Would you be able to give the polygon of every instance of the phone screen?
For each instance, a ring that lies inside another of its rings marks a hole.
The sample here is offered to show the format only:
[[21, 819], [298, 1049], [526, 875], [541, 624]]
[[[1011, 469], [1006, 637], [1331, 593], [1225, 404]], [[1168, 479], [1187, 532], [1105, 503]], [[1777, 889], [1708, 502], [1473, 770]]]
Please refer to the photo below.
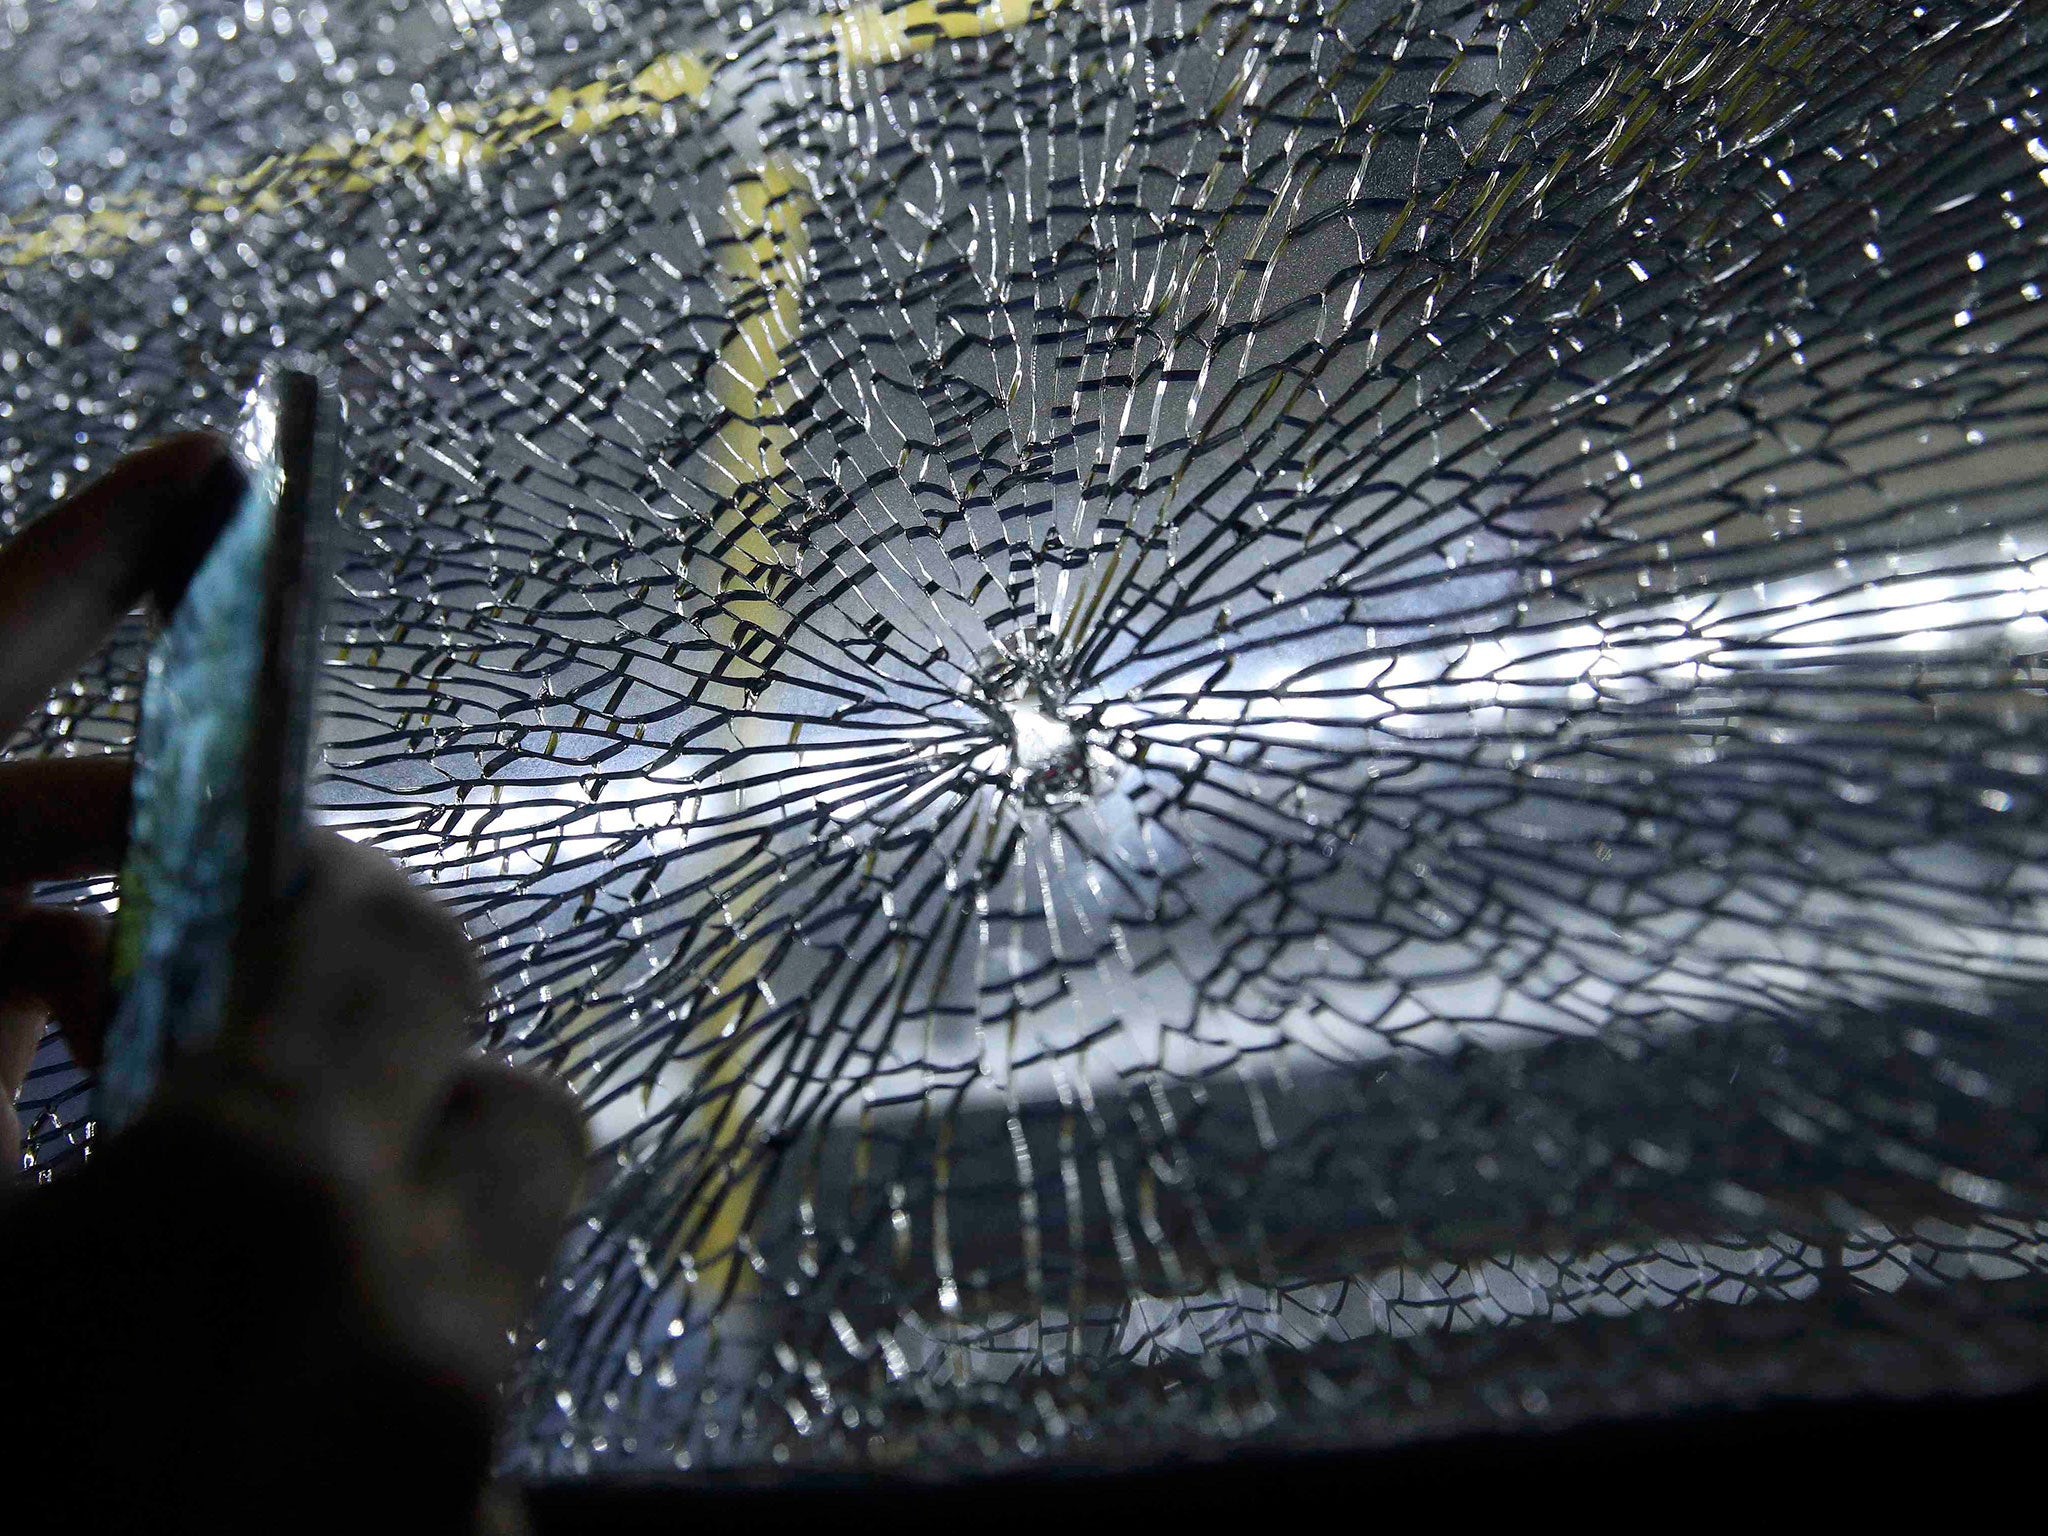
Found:
[[141, 1112], [171, 1061], [212, 1041], [253, 986], [262, 961], [250, 929], [289, 895], [298, 875], [319, 607], [330, 569], [325, 547], [338, 489], [339, 418], [334, 396], [307, 372], [276, 367], [266, 373], [247, 401], [233, 441], [245, 484], [238, 502], [149, 653], [142, 691], [127, 852], [122, 869], [112, 959], [116, 1006], [106, 1037], [95, 1112], [105, 1129], [119, 1129]]

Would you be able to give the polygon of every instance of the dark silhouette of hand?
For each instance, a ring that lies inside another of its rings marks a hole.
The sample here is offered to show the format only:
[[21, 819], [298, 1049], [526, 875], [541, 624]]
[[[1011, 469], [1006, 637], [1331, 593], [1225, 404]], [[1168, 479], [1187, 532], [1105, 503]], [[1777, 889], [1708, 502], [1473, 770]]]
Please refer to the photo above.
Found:
[[[516, 1524], [516, 1507], [484, 1493], [497, 1387], [512, 1362], [508, 1336], [533, 1298], [575, 1196], [587, 1145], [572, 1099], [558, 1084], [475, 1056], [467, 1028], [482, 999], [474, 958], [458, 924], [382, 856], [329, 834], [313, 835], [306, 884], [289, 910], [270, 915], [279, 955], [274, 991], [211, 1051], [177, 1065], [151, 1109], [76, 1176], [0, 1198], [0, 1246], [14, 1283], [0, 1439], [32, 1466], [8, 1493], [85, 1519], [90, 1529], [374, 1520], [409, 1530]], [[11, 725], [71, 675], [121, 617], [144, 599], [167, 611], [239, 493], [239, 477], [219, 440], [195, 434], [135, 454], [0, 548], [0, 720]], [[32, 883], [116, 871], [125, 834], [129, 779], [124, 759], [94, 757], [0, 763], [0, 1136], [21, 1137], [12, 1106], [48, 1020], [57, 1020], [77, 1058], [92, 1066], [107, 1008], [105, 926], [92, 916], [35, 905]]]

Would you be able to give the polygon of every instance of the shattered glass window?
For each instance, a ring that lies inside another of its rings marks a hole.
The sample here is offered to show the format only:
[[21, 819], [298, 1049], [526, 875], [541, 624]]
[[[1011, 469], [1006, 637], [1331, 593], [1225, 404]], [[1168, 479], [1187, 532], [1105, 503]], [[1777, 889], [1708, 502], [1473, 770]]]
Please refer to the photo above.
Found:
[[[601, 1145], [594, 1191], [533, 1325], [506, 1463], [527, 1472], [911, 1465], [934, 1472], [1268, 1444], [1361, 1443], [1764, 1397], [2010, 1388], [2048, 1360], [2048, 1057], [2038, 1037], [2048, 962], [2048, 305], [2048, 13], [2041, 6], [1812, 0], [695, 0], [414, 0], [408, 5], [6, 0], [0, 19], [0, 524], [9, 528], [149, 435], [226, 418], [263, 357], [293, 346], [339, 364], [353, 421], [342, 587], [325, 640], [322, 817], [389, 852], [463, 915], [493, 978], [489, 1044], [568, 1077]], [[105, 751], [132, 731], [138, 628], [13, 740], [16, 753]], [[88, 1143], [82, 1080], [51, 1041], [29, 1086], [27, 1158], [47, 1174]]]

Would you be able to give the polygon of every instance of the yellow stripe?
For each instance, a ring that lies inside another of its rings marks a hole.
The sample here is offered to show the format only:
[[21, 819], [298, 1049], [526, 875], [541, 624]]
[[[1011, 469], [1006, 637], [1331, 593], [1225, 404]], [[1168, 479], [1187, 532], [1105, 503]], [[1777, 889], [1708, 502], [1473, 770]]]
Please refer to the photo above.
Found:
[[[723, 493], [715, 527], [727, 580], [740, 593], [725, 606], [715, 638], [736, 661], [734, 683], [744, 688], [761, 682], [787, 622], [779, 601], [783, 569], [772, 542], [774, 519], [789, 494], [780, 482], [793, 434], [783, 418], [792, 397], [784, 357], [799, 327], [810, 250], [803, 222], [812, 207], [801, 176], [786, 162], [772, 158], [757, 171], [734, 180], [721, 211], [733, 238], [718, 253], [735, 330], [721, 351], [711, 387], [728, 418], [706, 455], [712, 490]], [[842, 59], [851, 66], [899, 61], [946, 38], [970, 37], [1020, 23], [1032, 13], [1032, 0], [999, 0], [972, 9], [914, 0], [896, 9], [863, 6], [827, 24]], [[677, 1264], [690, 1232], [699, 1232], [694, 1247], [716, 1257], [696, 1266], [701, 1295], [749, 1294], [755, 1279], [737, 1249], [763, 1170], [750, 1159], [741, 1170], [698, 1196], [709, 1208], [681, 1221], [665, 1264]], [[724, 998], [705, 1027], [711, 1037], [743, 1031], [761, 996], [753, 987], [767, 958], [768, 944], [736, 937], [709, 965]], [[698, 1089], [721, 1098], [727, 1088], [751, 1099], [749, 1086], [737, 1082], [743, 1056], [737, 1049], [715, 1062]], [[731, 1146], [745, 1120], [744, 1113], [724, 1119], [706, 1167], [736, 1167]], [[775, 875], [756, 876], [736, 901], [742, 920], [764, 903]], [[731, 727], [743, 746], [766, 745], [763, 722], [736, 712]]]
[[607, 82], [557, 88], [540, 98], [442, 105], [426, 115], [393, 122], [364, 142], [339, 136], [289, 154], [268, 156], [247, 171], [212, 179], [181, 198], [133, 195], [81, 213], [61, 212], [27, 228], [13, 222], [0, 228], [0, 265], [24, 266], [66, 256], [89, 257], [160, 236], [165, 219], [237, 208], [269, 213], [303, 204], [323, 195], [367, 191], [416, 166], [455, 171], [486, 163], [549, 133], [586, 135], [630, 118], [651, 115], [679, 100], [698, 101], [711, 84], [711, 68], [696, 54], [678, 51], [658, 58], [623, 85]]
[[[537, 100], [520, 96], [438, 106], [422, 116], [399, 119], [361, 141], [339, 136], [298, 151], [266, 157], [247, 171], [212, 179], [182, 196], [144, 193], [117, 198], [83, 211], [58, 210], [0, 224], [0, 265], [25, 266], [64, 257], [90, 257], [162, 236], [165, 220], [238, 208], [269, 212], [303, 204], [323, 194], [361, 192], [386, 183], [408, 168], [434, 167], [453, 172], [490, 161], [547, 134], [586, 135], [635, 117], [649, 116], [678, 101], [699, 102], [712, 83], [713, 67], [698, 53], [677, 50], [657, 58], [623, 85], [602, 81], [556, 88]], [[909, 0], [905, 5], [860, 5], [819, 23], [842, 65], [861, 68], [902, 61], [950, 40], [970, 39], [1013, 28], [1059, 7], [1065, 0]]]
[[714, 527], [726, 573], [726, 602], [720, 621], [731, 633], [717, 635], [745, 664], [732, 680], [743, 688], [760, 681], [759, 667], [781, 634], [783, 621], [775, 600], [783, 569], [771, 537], [775, 517], [788, 495], [779, 485], [792, 435], [783, 418], [791, 401], [784, 356], [798, 329], [809, 250], [803, 222], [811, 207], [799, 174], [784, 161], [773, 160], [731, 184], [721, 210], [732, 237], [718, 252], [733, 329], [712, 373], [712, 391], [728, 418], [706, 455], [709, 486], [722, 500]]
[[944, 41], [971, 39], [1015, 28], [1058, 7], [1064, 0], [983, 0], [978, 5], [965, 0], [912, 0], [899, 6], [861, 5], [830, 19], [825, 28], [847, 66], [873, 66], [901, 61], [924, 52]]
[[[809, 252], [803, 221], [811, 206], [797, 173], [783, 161], [773, 160], [730, 186], [721, 211], [733, 238], [718, 251], [735, 330], [720, 352], [711, 388], [728, 417], [705, 456], [713, 490], [721, 495], [714, 525], [729, 597], [710, 634], [734, 661], [733, 683], [750, 691], [763, 683], [787, 621], [778, 599], [785, 574], [772, 542], [773, 519], [788, 497], [780, 482], [792, 434], [783, 416], [791, 400], [784, 354], [797, 333]], [[678, 1223], [678, 1237], [664, 1261], [676, 1264], [693, 1227], [702, 1227], [695, 1246], [716, 1257], [697, 1266], [698, 1284], [711, 1296], [752, 1291], [752, 1272], [736, 1251], [762, 1173], [758, 1160], [733, 1158], [731, 1146], [746, 1118], [753, 1092], [740, 1080], [744, 1055], [738, 1048], [716, 1058], [697, 1090], [723, 1099], [726, 1089], [741, 1096], [740, 1112], [723, 1119], [707, 1168], [723, 1164], [731, 1172], [722, 1184], [700, 1192], [709, 1210]], [[770, 946], [735, 933], [732, 941], [703, 968], [724, 998], [703, 1027], [707, 1037], [742, 1036], [762, 997], [755, 986]], [[741, 926], [764, 906], [776, 878], [770, 870], [753, 877], [731, 905]], [[730, 726], [741, 747], [767, 745], [765, 723], [736, 710]]]

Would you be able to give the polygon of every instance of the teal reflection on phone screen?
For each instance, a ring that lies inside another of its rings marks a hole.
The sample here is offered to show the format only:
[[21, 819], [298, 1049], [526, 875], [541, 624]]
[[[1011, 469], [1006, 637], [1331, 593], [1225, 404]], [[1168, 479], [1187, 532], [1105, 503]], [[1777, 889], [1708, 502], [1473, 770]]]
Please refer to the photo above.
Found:
[[118, 1002], [106, 1036], [97, 1115], [108, 1129], [119, 1129], [149, 1100], [168, 1059], [211, 1041], [225, 1019], [249, 856], [249, 785], [266, 640], [266, 608], [283, 475], [276, 455], [274, 411], [266, 422], [260, 401], [247, 415], [237, 442], [246, 488], [149, 655], [142, 692], [129, 837], [114, 939], [113, 976]]

